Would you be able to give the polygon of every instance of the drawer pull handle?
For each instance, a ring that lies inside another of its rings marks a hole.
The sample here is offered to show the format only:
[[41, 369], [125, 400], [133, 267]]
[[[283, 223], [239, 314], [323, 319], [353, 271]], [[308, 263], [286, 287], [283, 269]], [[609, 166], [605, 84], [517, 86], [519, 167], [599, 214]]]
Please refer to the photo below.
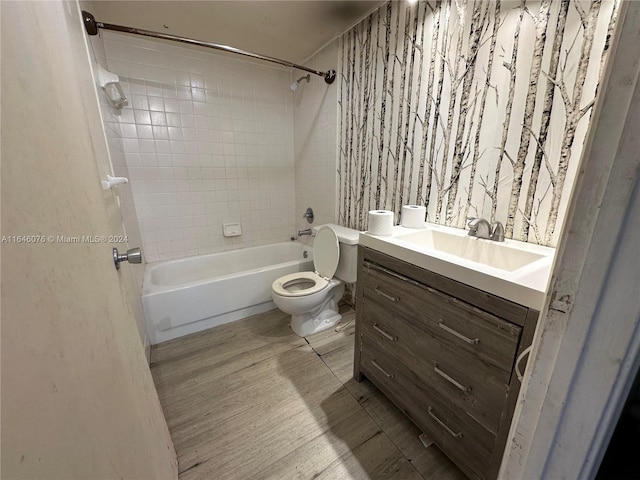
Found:
[[455, 386], [462, 391], [466, 393], [471, 391], [471, 387], [469, 387], [465, 386], [458, 382], [450, 376], [446, 374], [446, 373], [439, 369], [438, 364], [435, 364], [433, 368], [435, 372]]
[[373, 366], [377, 368], [379, 370], [388, 378], [394, 378], [394, 375], [389, 373], [385, 370], [374, 360], [371, 361], [371, 362]]
[[457, 433], [452, 430], [441, 420], [433, 413], [433, 409], [429, 405], [428, 410], [428, 412], [429, 416], [435, 420], [444, 430], [453, 437], [456, 438], [460, 438], [463, 436], [462, 432], [457, 432]]
[[375, 292], [379, 295], [388, 300], [392, 302], [397, 302], [401, 299], [399, 297], [395, 297], [386, 293], [381, 290], [380, 291], [380, 287], [375, 287]]
[[472, 344], [476, 344], [480, 343], [478, 338], [473, 339], [469, 338], [445, 325], [443, 321], [439, 321], [439, 327], [451, 334], [464, 341], [467, 343]]
[[[529, 347], [528, 347], [524, 350], [522, 352], [517, 358], [515, 365], [516, 374], [519, 381], [522, 382], [524, 373], [520, 371], [520, 364], [523, 359], [529, 354], [532, 348], [531, 344]], [[526, 364], [525, 367], [526, 369]]]
[[385, 338], [391, 341], [397, 341], [398, 337], [397, 336], [393, 336], [386, 332], [380, 328], [374, 322], [373, 329], [376, 331]]

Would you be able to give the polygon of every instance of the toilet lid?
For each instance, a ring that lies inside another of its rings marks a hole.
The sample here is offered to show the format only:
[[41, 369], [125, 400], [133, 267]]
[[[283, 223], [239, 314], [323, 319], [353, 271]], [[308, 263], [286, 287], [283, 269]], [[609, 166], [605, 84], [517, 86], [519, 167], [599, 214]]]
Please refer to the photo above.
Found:
[[319, 228], [314, 241], [313, 250], [314, 263], [315, 271], [322, 277], [329, 279], [333, 277], [337, 268], [340, 254], [338, 238], [335, 232], [331, 227], [325, 225]]

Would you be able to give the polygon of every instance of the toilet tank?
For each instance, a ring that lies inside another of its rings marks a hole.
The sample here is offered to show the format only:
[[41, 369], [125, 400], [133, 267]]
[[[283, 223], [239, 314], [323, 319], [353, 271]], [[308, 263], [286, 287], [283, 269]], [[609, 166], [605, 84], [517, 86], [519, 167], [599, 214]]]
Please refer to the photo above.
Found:
[[[357, 279], [357, 247], [359, 240], [359, 231], [349, 228], [334, 224], [326, 224], [334, 230], [339, 240], [340, 256], [338, 266], [334, 276], [346, 283], [354, 283]], [[320, 226], [319, 226], [313, 228], [314, 236]]]

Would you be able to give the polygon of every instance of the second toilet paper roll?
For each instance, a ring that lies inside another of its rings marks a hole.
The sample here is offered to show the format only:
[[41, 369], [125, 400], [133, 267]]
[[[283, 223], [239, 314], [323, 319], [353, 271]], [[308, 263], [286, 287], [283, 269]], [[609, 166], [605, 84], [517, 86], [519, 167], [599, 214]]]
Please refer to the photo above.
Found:
[[392, 211], [384, 210], [370, 210], [368, 217], [368, 233], [381, 236], [389, 236], [393, 234], [394, 218], [394, 214]]
[[412, 228], [420, 228], [424, 227], [425, 220], [426, 214], [426, 207], [417, 205], [403, 205], [401, 212], [401, 225], [405, 227]]

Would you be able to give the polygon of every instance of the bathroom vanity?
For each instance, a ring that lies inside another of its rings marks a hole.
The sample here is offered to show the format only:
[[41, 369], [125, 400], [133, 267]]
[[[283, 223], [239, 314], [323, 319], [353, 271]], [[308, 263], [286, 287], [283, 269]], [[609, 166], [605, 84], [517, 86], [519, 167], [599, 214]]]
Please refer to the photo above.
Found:
[[[457, 241], [468, 242], [454, 254], [421, 242], [406, 241], [407, 235], [416, 235], [416, 231], [396, 227], [393, 237], [376, 237], [361, 233], [358, 262], [357, 309], [354, 374], [358, 382], [365, 376], [434, 441], [437, 446], [471, 478], [491, 479], [497, 476], [520, 385], [516, 372], [516, 360], [532, 341], [546, 284], [534, 288], [532, 278], [548, 278], [553, 250], [537, 246], [524, 246], [524, 250], [536, 253], [526, 262], [502, 264], [500, 268], [465, 259], [477, 248], [501, 249], [478, 239], [461, 240], [465, 232], [438, 227], [422, 235], [433, 237], [433, 231], [454, 235], [445, 242], [448, 249]], [[501, 296], [486, 290], [500, 290], [501, 280], [513, 283]], [[521, 359], [519, 369], [523, 371], [526, 361]], [[504, 260], [510, 253], [497, 254]]]

